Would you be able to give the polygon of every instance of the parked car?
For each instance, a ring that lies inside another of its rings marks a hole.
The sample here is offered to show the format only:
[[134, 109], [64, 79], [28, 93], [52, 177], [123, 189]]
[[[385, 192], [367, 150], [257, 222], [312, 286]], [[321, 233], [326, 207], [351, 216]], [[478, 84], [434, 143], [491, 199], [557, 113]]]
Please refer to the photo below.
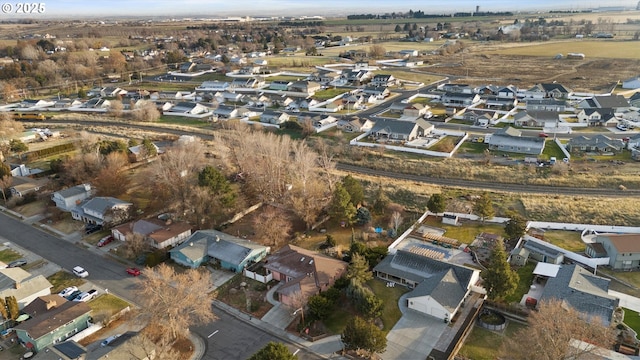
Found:
[[94, 298], [97, 294], [97, 290], [93, 289], [89, 290], [90, 291], [80, 293], [77, 297], [73, 299], [73, 301], [82, 302], [86, 302]]
[[64, 289], [60, 292], [59, 291], [58, 295], [65, 298], [75, 292], [79, 290], [78, 289], [76, 286], [72, 286]]
[[85, 234], [91, 234], [101, 230], [102, 228], [102, 226], [101, 225], [91, 224], [87, 224], [87, 225], [85, 228]]
[[109, 236], [104, 237], [97, 243], [97, 247], [102, 247], [110, 243], [114, 240], [113, 236], [109, 235]]
[[541, 132], [540, 134], [539, 132], [539, 137], [544, 138], [550, 137], [549, 136], [549, 135], [543, 132]]
[[65, 297], [68, 301], [71, 301], [75, 299], [78, 295], [82, 293], [82, 291], [78, 290], [76, 290], [69, 295]]
[[12, 262], [11, 261], [8, 265], [9, 268], [20, 267], [25, 266], [27, 263], [27, 261], [23, 259], [19, 259], [21, 260], [16, 260]]
[[88, 272], [83, 268], [81, 266], [77, 266], [73, 268], [73, 272], [75, 275], [79, 277], [84, 278], [88, 276]]
[[121, 336], [121, 334], [117, 334], [112, 336], [111, 336], [105, 339], [105, 340], [101, 342], [101, 347], [103, 347], [107, 346], [112, 342], [116, 340], [117, 338]]
[[133, 276], [139, 276], [141, 273], [140, 269], [133, 267], [131, 268], [127, 268], [126, 271], [129, 274]]

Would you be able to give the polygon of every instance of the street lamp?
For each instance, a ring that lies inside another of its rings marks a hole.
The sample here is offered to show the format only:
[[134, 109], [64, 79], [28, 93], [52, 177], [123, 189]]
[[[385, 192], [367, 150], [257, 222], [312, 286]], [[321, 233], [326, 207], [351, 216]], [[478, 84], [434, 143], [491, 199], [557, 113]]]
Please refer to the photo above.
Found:
[[303, 307], [300, 307], [300, 308], [294, 311], [292, 315], [295, 316], [300, 310], [301, 314], [301, 320], [304, 327], [305, 322], [304, 321], [304, 312]]

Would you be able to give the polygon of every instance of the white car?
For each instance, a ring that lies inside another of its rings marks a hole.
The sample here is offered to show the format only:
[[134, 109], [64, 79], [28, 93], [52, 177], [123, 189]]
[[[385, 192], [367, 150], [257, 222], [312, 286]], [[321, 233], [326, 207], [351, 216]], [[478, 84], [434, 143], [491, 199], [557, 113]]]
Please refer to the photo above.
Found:
[[73, 299], [73, 301], [80, 302], [86, 302], [92, 299], [96, 296], [97, 292], [97, 290], [93, 289], [92, 290], [88, 290], [90, 291], [80, 293], [77, 297]]
[[79, 289], [75, 286], [71, 286], [66, 288], [60, 292], [59, 293], [58, 295], [65, 298], [70, 295], [74, 292], [78, 290]]
[[79, 266], [77, 266], [73, 268], [73, 273], [77, 276], [83, 278], [87, 277], [88, 276], [88, 272], [83, 268]]
[[107, 346], [119, 337], [121, 336], [121, 334], [117, 334], [112, 336], [111, 336], [105, 339], [105, 340], [101, 342], [101, 347], [103, 347]]

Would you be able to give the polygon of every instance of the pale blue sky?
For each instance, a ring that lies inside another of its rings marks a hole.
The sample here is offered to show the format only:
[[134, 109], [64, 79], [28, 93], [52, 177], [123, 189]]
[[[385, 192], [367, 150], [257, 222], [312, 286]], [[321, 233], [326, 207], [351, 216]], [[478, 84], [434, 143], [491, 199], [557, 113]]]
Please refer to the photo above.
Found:
[[[395, 11], [421, 10], [427, 13], [448, 13], [458, 11], [473, 11], [478, 4], [481, 11], [521, 11], [563, 9], [575, 9], [594, 8], [600, 6], [618, 6], [635, 7], [637, 0], [530, 0], [450, 0], [446, 1], [438, 0], [408, 0], [404, 1], [376, 0], [222, 0], [114, 0], [105, 1], [69, 0], [40, 0], [46, 4], [45, 16], [62, 16], [73, 18], [88, 16], [101, 17], [114, 15], [147, 16], [196, 16], [200, 17], [215, 16], [246, 15], [256, 16], [269, 15], [323, 15], [390, 12]], [[8, 14], [0, 15], [0, 19], [5, 18]], [[12, 17], [21, 16], [14, 13]]]

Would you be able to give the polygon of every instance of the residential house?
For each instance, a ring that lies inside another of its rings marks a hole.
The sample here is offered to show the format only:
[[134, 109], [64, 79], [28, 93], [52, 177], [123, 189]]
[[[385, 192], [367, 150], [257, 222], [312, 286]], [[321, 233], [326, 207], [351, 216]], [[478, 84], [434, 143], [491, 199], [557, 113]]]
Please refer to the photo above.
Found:
[[338, 122], [338, 119], [332, 116], [328, 115], [319, 115], [312, 118], [311, 119], [312, 123], [314, 127], [321, 127], [336, 123]]
[[37, 192], [48, 183], [48, 179], [33, 179], [28, 177], [18, 176], [12, 176], [12, 185], [9, 189], [12, 196], [19, 197], [23, 197], [31, 193], [35, 193]]
[[398, 80], [392, 75], [386, 74], [376, 74], [371, 80], [371, 85], [375, 87], [385, 87], [394, 86], [398, 84]]
[[447, 92], [441, 96], [441, 102], [446, 106], [467, 107], [479, 103], [481, 99], [479, 95], [474, 93], [465, 93]]
[[227, 82], [219, 81], [204, 81], [200, 86], [195, 88], [196, 93], [197, 92], [210, 92], [227, 91], [231, 85]]
[[11, 177], [12, 176], [19, 176], [26, 177], [30, 175], [32, 170], [24, 164], [9, 164]]
[[16, 297], [20, 310], [40, 296], [50, 295], [52, 284], [42, 275], [34, 275], [19, 267], [8, 268], [0, 269], [0, 295], [2, 299], [12, 296]]
[[613, 112], [622, 112], [629, 109], [630, 105], [627, 99], [621, 95], [609, 95], [605, 96], [595, 96], [591, 98], [586, 99], [580, 102], [577, 107], [584, 109], [594, 108], [603, 109], [612, 109]]
[[[128, 148], [128, 154], [130, 162], [137, 162], [143, 160], [148, 159], [152, 157], [152, 153], [142, 144], [134, 146]], [[151, 143], [151, 145], [155, 150], [156, 155], [163, 153], [163, 152], [155, 143]]]
[[191, 225], [184, 222], [175, 222], [171, 220], [148, 219], [144, 219], [123, 224], [112, 229], [111, 233], [114, 238], [121, 241], [126, 241], [127, 236], [136, 234], [143, 236], [148, 243], [153, 247], [158, 249], [162, 249], [175, 246], [185, 241], [191, 234]]
[[81, 106], [82, 102], [78, 99], [71, 99], [66, 98], [62, 99], [59, 99], [55, 101], [54, 108], [59, 109], [66, 109]]
[[85, 223], [92, 224], [102, 225], [106, 223], [119, 223], [129, 218], [129, 209], [134, 204], [111, 197], [95, 197], [90, 199], [86, 199], [72, 209], [71, 213], [73, 219], [85, 222]]
[[625, 147], [625, 143], [620, 139], [613, 139], [604, 135], [599, 134], [592, 137], [581, 136], [570, 139], [566, 147], [571, 152], [582, 152], [615, 153], [622, 151]]
[[250, 75], [256, 74], [260, 73], [261, 67], [256, 65], [254, 66], [245, 66], [239, 69], [238, 72], [239, 74]]
[[517, 98], [510, 98], [494, 96], [486, 96], [482, 98], [484, 102], [487, 109], [494, 109], [509, 110], [514, 108], [518, 103]]
[[277, 124], [281, 124], [287, 121], [289, 121], [289, 117], [288, 113], [269, 110], [267, 110], [260, 115], [260, 122], [266, 123]]
[[531, 259], [540, 262], [554, 264], [561, 264], [564, 260], [564, 254], [556, 249], [546, 245], [540, 241], [531, 241], [527, 240], [522, 247], [529, 251], [528, 259]]
[[546, 301], [559, 300], [566, 306], [570, 306], [584, 316], [587, 321], [600, 322], [607, 327], [612, 321], [614, 312], [619, 305], [619, 299], [613, 296], [608, 293], [610, 280], [596, 275], [576, 264], [564, 265], [560, 267], [555, 277], [550, 277], [547, 281], [540, 298], [541, 301]]
[[292, 84], [293, 86], [293, 82], [289, 81], [281, 80], [275, 80], [277, 81], [272, 81], [269, 85], [269, 89], [272, 90], [287, 91]]
[[546, 98], [542, 99], [526, 99], [526, 111], [541, 111], [564, 112], [567, 110], [567, 104], [565, 100], [552, 98]]
[[499, 130], [489, 137], [488, 143], [490, 149], [495, 150], [518, 153], [537, 155], [541, 154], [543, 152], [545, 145], [545, 138], [522, 136], [521, 131], [511, 127], [506, 127]]
[[553, 111], [542, 111], [529, 110], [525, 111], [521, 111], [517, 112], [514, 116], [514, 125], [521, 127], [554, 127], [558, 124], [560, 120], [557, 112]]
[[636, 89], [640, 88], [640, 76], [636, 76], [622, 81], [622, 88], [625, 89]]
[[547, 83], [537, 84], [531, 88], [527, 90], [523, 94], [525, 98], [530, 98], [539, 99], [546, 98], [567, 99], [572, 92], [572, 90], [566, 87], [559, 83]]
[[111, 101], [100, 97], [96, 97], [96, 98], [89, 99], [89, 100], [83, 103], [80, 107], [84, 109], [103, 109], [105, 110], [110, 108], [111, 106]]
[[471, 86], [467, 84], [463, 84], [445, 83], [446, 84], [438, 85], [437, 89], [445, 92], [446, 93], [469, 94], [474, 94], [478, 92]]
[[[376, 100], [381, 100], [389, 96], [390, 95], [390, 91], [387, 87], [373, 86], [366, 86], [363, 90], [362, 88], [362, 93], [369, 95], [375, 96]], [[369, 103], [372, 101], [368, 101]]]
[[513, 85], [509, 85], [500, 88], [496, 91], [495, 95], [498, 97], [503, 98], [517, 98], [518, 88]]
[[635, 107], [640, 107], [640, 92], [636, 92], [628, 99], [630, 106]]
[[213, 111], [213, 115], [215, 116], [219, 119], [230, 119], [237, 118], [239, 114], [238, 109], [236, 106], [231, 106], [221, 105], [217, 107], [217, 109]]
[[640, 234], [598, 234], [595, 239], [595, 243], [601, 244], [610, 260], [609, 264], [613, 269], [620, 270], [636, 270], [640, 268]]
[[236, 89], [240, 88], [249, 89], [257, 88], [263, 85], [264, 85], [264, 80], [263, 80], [256, 78], [235, 78], [231, 83], [229, 87], [232, 89]]
[[586, 255], [592, 258], [603, 258], [608, 257], [607, 252], [602, 243], [596, 242], [592, 243], [588, 243], [587, 242], [585, 251]]
[[418, 56], [418, 50], [412, 49], [403, 49], [405, 50], [401, 50], [397, 53], [401, 56]]
[[297, 81], [292, 83], [289, 87], [289, 91], [296, 92], [304, 93], [305, 94], [312, 95], [314, 94], [321, 89], [321, 85], [318, 83], [310, 81]]
[[416, 122], [404, 121], [393, 119], [379, 119], [369, 133], [376, 139], [391, 140], [411, 141], [419, 137], [427, 136], [434, 128], [434, 125], [423, 119], [418, 119]]
[[357, 70], [353, 69], [355, 70], [350, 70], [343, 72], [342, 77], [349, 82], [356, 84], [363, 84], [369, 81], [374, 74], [370, 71], [365, 69], [361, 69]]
[[394, 254], [390, 254], [373, 268], [374, 275], [384, 280], [404, 285], [413, 290], [407, 296], [407, 307], [449, 322], [453, 318], [471, 292], [473, 287], [477, 285], [480, 279], [480, 271], [464, 266], [437, 260], [407, 251], [399, 250]]
[[19, 103], [18, 107], [21, 108], [35, 110], [40, 110], [45, 109], [49, 107], [53, 107], [55, 105], [55, 101], [51, 101], [42, 99], [24, 99]]
[[341, 75], [342, 71], [321, 71], [323, 70], [319, 71], [315, 77], [316, 80], [322, 84], [331, 84], [337, 81], [341, 78]]
[[72, 187], [54, 192], [51, 197], [52, 201], [55, 203], [56, 207], [64, 211], [69, 212], [76, 206], [84, 200], [92, 196], [93, 191], [90, 184], [82, 184]]
[[246, 267], [261, 260], [270, 252], [270, 248], [224, 233], [214, 230], [198, 230], [189, 237], [180, 245], [170, 251], [170, 256], [172, 260], [184, 266], [195, 268], [205, 263], [211, 262], [216, 266], [235, 272], [241, 272]]
[[179, 71], [183, 73], [188, 73], [194, 70], [196, 65], [194, 62], [185, 62], [179, 65]]
[[345, 262], [292, 245], [286, 245], [267, 258], [264, 263], [264, 268], [272, 275], [274, 280], [282, 282], [277, 291], [280, 302], [286, 305], [292, 305], [299, 300], [298, 294], [302, 295], [302, 302], [306, 303], [307, 298], [327, 290], [341, 277], [345, 274], [348, 266]]
[[490, 112], [477, 110], [473, 110], [467, 111], [463, 114], [463, 119], [471, 123], [476, 126], [487, 126], [491, 124], [491, 121], [496, 119], [498, 115], [494, 112]]
[[628, 141], [627, 142], [627, 148], [630, 149], [639, 148], [640, 146], [640, 134], [636, 134], [636, 135], [630, 137]]
[[37, 353], [33, 360], [87, 360], [87, 348], [72, 340], [68, 340], [63, 342], [49, 345], [44, 350]]
[[486, 85], [478, 87], [475, 92], [480, 95], [483, 96], [494, 96], [496, 95], [499, 88], [499, 86], [498, 86], [490, 84]]
[[240, 93], [233, 92], [226, 91], [222, 92], [218, 92], [214, 94], [215, 100], [219, 103], [223, 103], [228, 102], [237, 103], [243, 101], [245, 95], [244, 95]]
[[372, 129], [375, 123], [371, 120], [367, 118], [362, 118], [355, 116], [348, 118], [343, 118], [338, 121], [337, 127], [342, 130], [348, 132], [364, 132], [368, 131]]
[[580, 111], [577, 115], [578, 121], [582, 123], [586, 123], [590, 126], [599, 126], [614, 127], [619, 124], [619, 120], [616, 115], [612, 108], [585, 108]]
[[203, 114], [209, 112], [209, 110], [207, 107], [195, 102], [179, 102], [173, 106], [169, 111], [171, 113], [177, 114], [177, 113], [181, 114], [198, 115]]
[[30, 315], [32, 317], [14, 327], [16, 333], [19, 340], [26, 348], [37, 352], [43, 350], [46, 346], [66, 340], [77, 333], [85, 329], [89, 326], [91, 308], [84, 302], [68, 301], [62, 297], [56, 294], [39, 297], [23, 309], [23, 313]]
[[408, 103], [410, 104], [406, 104], [403, 110], [403, 116], [417, 118], [422, 116], [425, 115], [430, 108], [428, 105], [426, 105], [419, 103]]

